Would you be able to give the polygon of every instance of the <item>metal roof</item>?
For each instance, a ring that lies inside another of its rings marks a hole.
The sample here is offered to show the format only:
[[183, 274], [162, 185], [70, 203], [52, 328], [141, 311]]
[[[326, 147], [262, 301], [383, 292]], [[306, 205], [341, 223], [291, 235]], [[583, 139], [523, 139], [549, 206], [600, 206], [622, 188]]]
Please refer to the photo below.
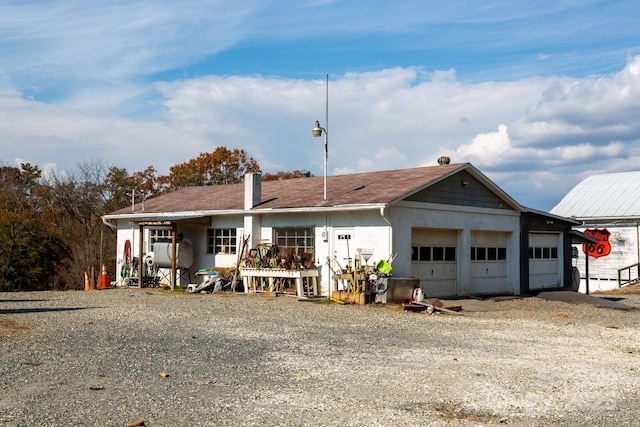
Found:
[[640, 171], [632, 172], [592, 175], [581, 182], [572, 189], [550, 212], [554, 214], [586, 221], [595, 219], [622, 220], [628, 219], [635, 220], [640, 219]]

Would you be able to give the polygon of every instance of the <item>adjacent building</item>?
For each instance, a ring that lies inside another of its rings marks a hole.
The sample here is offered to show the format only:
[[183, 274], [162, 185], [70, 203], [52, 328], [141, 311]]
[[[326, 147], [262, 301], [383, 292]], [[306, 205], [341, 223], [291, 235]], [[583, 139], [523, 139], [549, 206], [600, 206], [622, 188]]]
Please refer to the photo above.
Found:
[[580, 292], [614, 289], [637, 281], [639, 276], [640, 246], [640, 172], [626, 172], [624, 173], [598, 174], [590, 176], [577, 185], [550, 211], [554, 214], [569, 217], [580, 223], [575, 229], [595, 238], [597, 243], [577, 245], [575, 252], [577, 256], [576, 264], [580, 274]]

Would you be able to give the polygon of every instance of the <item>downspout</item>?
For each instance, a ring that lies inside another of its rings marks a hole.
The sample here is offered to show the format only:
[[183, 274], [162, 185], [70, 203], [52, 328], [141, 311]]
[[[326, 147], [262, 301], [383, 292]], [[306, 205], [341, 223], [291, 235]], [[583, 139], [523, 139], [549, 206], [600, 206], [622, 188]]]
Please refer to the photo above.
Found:
[[102, 222], [107, 226], [113, 230], [117, 230], [117, 225], [114, 224], [109, 221], [109, 219], [108, 219], [103, 216], [102, 218]]
[[[103, 216], [102, 219], [103, 224], [107, 226], [113, 231], [116, 233], [116, 244], [117, 242], [117, 225], [116, 225], [112, 223], [107, 219]], [[103, 262], [102, 259], [102, 250], [103, 244], [102, 240], [103, 236], [103, 228], [101, 231], [100, 258], [100, 264], [101, 266]], [[118, 262], [116, 259], [116, 263], [115, 268], [116, 268], [115, 277], [118, 277], [119, 272], [118, 271]], [[117, 248], [116, 250], [116, 255], [117, 253]]]
[[392, 253], [392, 234], [393, 228], [392, 224], [390, 220], [386, 215], [385, 210], [386, 210], [386, 206], [380, 208], [380, 214], [383, 219], [387, 224], [389, 228], [388, 237], [389, 256], [391, 257]]

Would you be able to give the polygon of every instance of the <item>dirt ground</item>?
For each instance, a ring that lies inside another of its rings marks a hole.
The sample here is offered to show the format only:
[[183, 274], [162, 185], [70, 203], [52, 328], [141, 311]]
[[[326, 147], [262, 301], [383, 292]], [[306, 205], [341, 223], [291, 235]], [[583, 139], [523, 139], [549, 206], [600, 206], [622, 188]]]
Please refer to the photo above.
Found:
[[537, 297], [454, 300], [442, 303], [462, 305], [463, 311], [443, 314], [405, 311], [401, 305], [341, 305], [325, 301], [300, 301], [293, 297], [227, 294], [182, 294], [150, 290], [109, 290], [85, 292], [0, 293], [0, 426], [123, 426], [142, 419], [146, 426], [372, 426], [376, 425], [491, 426], [572, 426], [595, 425], [637, 426], [640, 410], [640, 293], [584, 295], [545, 292]]

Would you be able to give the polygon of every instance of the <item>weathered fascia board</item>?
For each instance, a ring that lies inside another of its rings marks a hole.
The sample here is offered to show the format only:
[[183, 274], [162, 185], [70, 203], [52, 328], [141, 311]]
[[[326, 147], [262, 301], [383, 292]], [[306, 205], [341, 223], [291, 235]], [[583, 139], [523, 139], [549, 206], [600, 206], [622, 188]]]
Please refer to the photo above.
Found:
[[419, 202], [403, 201], [392, 206], [397, 207], [439, 211], [447, 211], [454, 212], [487, 214], [507, 216], [514, 216], [519, 217], [521, 212], [513, 210], [497, 209], [478, 207], [459, 205], [449, 205]]
[[629, 217], [572, 217], [570, 218], [583, 224], [584, 225], [596, 225], [613, 224], [623, 226], [623, 225], [636, 226], [640, 223], [640, 216], [633, 216]]

